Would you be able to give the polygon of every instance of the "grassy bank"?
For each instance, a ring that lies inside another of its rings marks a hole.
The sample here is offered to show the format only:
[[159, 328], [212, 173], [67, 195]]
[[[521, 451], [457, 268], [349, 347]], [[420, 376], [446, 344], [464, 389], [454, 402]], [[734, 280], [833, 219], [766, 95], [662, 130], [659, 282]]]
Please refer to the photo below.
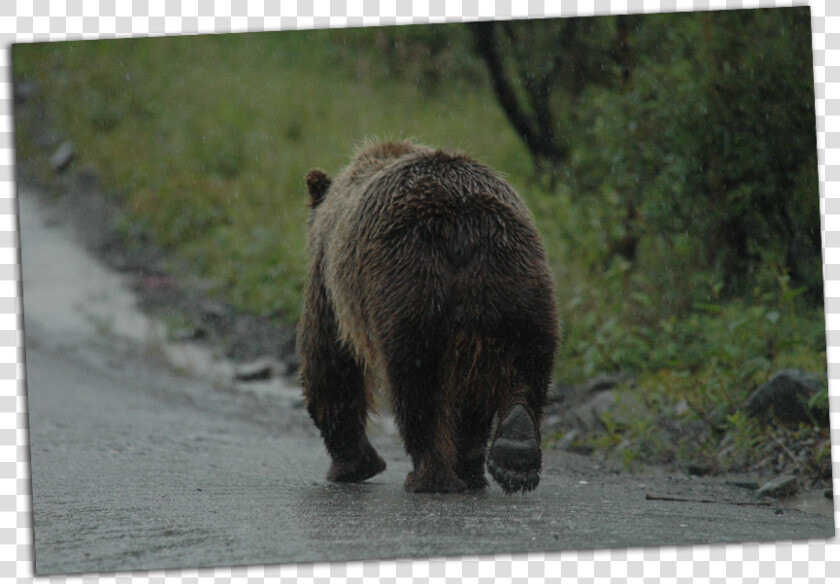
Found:
[[295, 321], [299, 308], [299, 294], [305, 263], [303, 245], [307, 212], [302, 176], [315, 165], [335, 174], [362, 139], [369, 137], [412, 137], [418, 141], [470, 151], [495, 166], [524, 173], [528, 159], [485, 87], [472, 91], [427, 91], [416, 83], [387, 83], [361, 59], [348, 66], [333, 55], [337, 51], [325, 30], [302, 35], [269, 33], [239, 36], [209, 36], [51, 44], [17, 47], [15, 55], [16, 78], [35, 80], [54, 107], [59, 129], [77, 145], [78, 165], [92, 168], [125, 204], [131, 221], [151, 230], [160, 243], [182, 255], [242, 309]]
[[[598, 261], [619, 202], [606, 199], [601, 206], [583, 206], [567, 184], [552, 192], [534, 178], [530, 158], [496, 102], [482, 66], [468, 59], [469, 44], [463, 29], [432, 53], [413, 40], [431, 33], [424, 27], [354, 31], [320, 31], [77, 42], [16, 46], [12, 55], [15, 80], [34, 83], [61, 139], [71, 139], [77, 152], [74, 166], [93, 170], [125, 210], [122, 229], [147, 231], [239, 309], [292, 324], [297, 319], [306, 264], [304, 244], [307, 213], [303, 175], [314, 166], [335, 175], [363, 138], [411, 138], [424, 143], [466, 151], [503, 173], [525, 197], [545, 239], [558, 287], [558, 300], [565, 320], [564, 343], [557, 361], [557, 378], [574, 384], [601, 372], [628, 371], [636, 374], [644, 415], [607, 426], [586, 440], [589, 447], [607, 456], [620, 450], [629, 465], [639, 460], [684, 465], [688, 460], [713, 460], [714, 471], [749, 467], [765, 446], [776, 443], [780, 431], [801, 433], [816, 475], [830, 468], [825, 395], [815, 401], [815, 424], [783, 430], [740, 418], [738, 408], [755, 387], [781, 368], [800, 368], [826, 378], [823, 308], [805, 305], [782, 271], [768, 272], [767, 285], [738, 298], [722, 298], [715, 275], [690, 271], [684, 264], [691, 250], [681, 255], [651, 239], [641, 251], [639, 265], [632, 267], [616, 258], [605, 265]], [[38, 127], [17, 127], [17, 157], [40, 165], [44, 178], [51, 173], [36, 139]], [[661, 417], [695, 429], [683, 441], [664, 431]], [[743, 456], [715, 454], [727, 440], [748, 445]]]

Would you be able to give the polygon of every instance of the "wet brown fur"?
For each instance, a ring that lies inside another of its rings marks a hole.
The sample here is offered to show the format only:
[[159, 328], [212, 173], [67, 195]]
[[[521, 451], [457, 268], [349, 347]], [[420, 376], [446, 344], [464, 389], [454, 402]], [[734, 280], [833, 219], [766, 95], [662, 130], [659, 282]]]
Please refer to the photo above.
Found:
[[371, 403], [371, 380], [378, 376], [388, 385], [398, 427], [415, 469], [406, 480], [407, 491], [457, 491], [485, 486], [484, 463], [493, 420], [502, 418], [517, 404], [523, 405], [538, 429], [558, 338], [558, 321], [546, 257], [530, 214], [521, 199], [503, 179], [470, 158], [404, 142], [379, 144], [365, 147], [334, 180], [318, 169], [306, 176], [311, 208], [308, 242], [311, 262], [297, 338], [307, 408], [322, 434], [332, 461], [330, 480], [364, 480], [386, 468], [364, 434]]

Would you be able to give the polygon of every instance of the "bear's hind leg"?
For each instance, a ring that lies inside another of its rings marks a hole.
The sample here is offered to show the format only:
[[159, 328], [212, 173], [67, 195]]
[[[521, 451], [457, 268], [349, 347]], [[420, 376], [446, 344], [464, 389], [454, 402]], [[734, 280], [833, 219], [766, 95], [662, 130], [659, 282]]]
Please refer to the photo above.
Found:
[[517, 403], [500, 419], [496, 437], [490, 447], [487, 463], [489, 472], [506, 493], [533, 490], [538, 485], [541, 466], [541, 453], [539, 433], [534, 420], [524, 405]]
[[[505, 336], [510, 341], [504, 344], [502, 354], [507, 355], [508, 364], [503, 371], [497, 408], [498, 422], [488, 454], [487, 467], [490, 474], [506, 493], [510, 494], [518, 491], [532, 491], [539, 483], [542, 464], [541, 438], [539, 425], [551, 376], [556, 342], [556, 324], [553, 319], [511, 318], [512, 324]], [[537, 310], [536, 314], [552, 314], [547, 310]]]
[[406, 450], [413, 462], [414, 470], [409, 473], [405, 482], [406, 491], [418, 493], [423, 492], [443, 493], [461, 492], [467, 489], [467, 485], [456, 473], [457, 454], [454, 430], [454, 412], [440, 380], [440, 360], [439, 349], [417, 350], [415, 339], [412, 343], [414, 349], [403, 356], [390, 355], [388, 361], [389, 379], [393, 398], [395, 415]]

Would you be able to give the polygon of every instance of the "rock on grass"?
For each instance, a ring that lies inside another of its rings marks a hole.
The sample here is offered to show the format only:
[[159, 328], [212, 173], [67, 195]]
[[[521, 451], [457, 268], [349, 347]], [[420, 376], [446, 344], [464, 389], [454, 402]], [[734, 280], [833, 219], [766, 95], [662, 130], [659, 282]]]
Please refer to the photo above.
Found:
[[75, 152], [72, 142], [66, 141], [59, 146], [50, 158], [50, 165], [54, 171], [59, 173], [65, 170], [73, 159]]
[[234, 373], [235, 379], [239, 381], [251, 381], [266, 380], [272, 378], [279, 367], [277, 362], [273, 359], [269, 358], [262, 358], [251, 362], [245, 363], [241, 363], [235, 366]]
[[793, 496], [799, 491], [799, 484], [797, 478], [792, 475], [781, 475], [761, 487], [756, 494], [760, 497], [768, 497], [781, 498]]
[[821, 390], [821, 384], [814, 376], [799, 370], [790, 369], [780, 371], [753, 392], [744, 404], [743, 409], [749, 416], [760, 417], [772, 415], [781, 421], [793, 423], [810, 421], [810, 412], [808, 406], [808, 400], [815, 394]]

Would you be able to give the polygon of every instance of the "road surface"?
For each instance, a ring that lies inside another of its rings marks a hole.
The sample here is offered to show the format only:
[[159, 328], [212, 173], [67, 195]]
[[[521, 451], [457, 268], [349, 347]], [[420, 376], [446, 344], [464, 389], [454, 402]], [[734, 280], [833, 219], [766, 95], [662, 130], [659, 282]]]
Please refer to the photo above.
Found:
[[385, 473], [362, 485], [336, 485], [326, 482], [327, 455], [300, 402], [298, 390], [281, 382], [254, 392], [230, 382], [230, 364], [215, 359], [212, 351], [167, 343], [159, 325], [136, 310], [126, 277], [104, 269], [80, 247], [69, 228], [25, 189], [20, 196], [26, 375], [29, 414], [36, 574], [43, 574], [399, 558], [784, 539], [823, 539], [834, 535], [833, 518], [760, 503], [749, 491], [710, 480], [609, 473], [586, 457], [546, 451], [542, 481], [534, 493], [506, 497], [496, 485], [481, 493], [453, 495], [409, 495], [401, 487], [409, 465], [389, 424], [376, 420], [372, 441], [389, 464]]

